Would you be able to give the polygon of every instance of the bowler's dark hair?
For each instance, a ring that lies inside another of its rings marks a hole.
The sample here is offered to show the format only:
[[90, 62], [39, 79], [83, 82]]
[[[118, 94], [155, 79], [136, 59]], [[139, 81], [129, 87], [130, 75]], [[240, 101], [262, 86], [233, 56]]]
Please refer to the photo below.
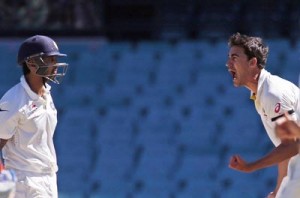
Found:
[[233, 34], [229, 39], [228, 44], [229, 47], [237, 46], [240, 47], [244, 49], [244, 53], [247, 55], [248, 59], [249, 60], [254, 57], [257, 59], [257, 64], [260, 69], [265, 68], [267, 60], [267, 58], [269, 50], [268, 46], [266, 46], [263, 42], [262, 38], [258, 37], [252, 37], [238, 33], [235, 33], [237, 34]]

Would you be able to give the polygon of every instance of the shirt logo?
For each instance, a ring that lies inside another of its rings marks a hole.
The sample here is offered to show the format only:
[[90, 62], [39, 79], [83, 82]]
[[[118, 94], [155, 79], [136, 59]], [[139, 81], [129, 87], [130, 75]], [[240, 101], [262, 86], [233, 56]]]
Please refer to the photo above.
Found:
[[30, 110], [31, 114], [35, 112], [38, 108], [36, 104], [34, 103], [33, 102], [30, 106]]
[[33, 109], [37, 108], [36, 107], [36, 104], [32, 104], [31, 107]]
[[8, 111], [9, 110], [5, 110], [1, 108], [0, 108], [0, 112]]
[[279, 103], [278, 102], [275, 106], [275, 111], [274, 109], [275, 113], [279, 113], [279, 112], [281, 108], [281, 104]]

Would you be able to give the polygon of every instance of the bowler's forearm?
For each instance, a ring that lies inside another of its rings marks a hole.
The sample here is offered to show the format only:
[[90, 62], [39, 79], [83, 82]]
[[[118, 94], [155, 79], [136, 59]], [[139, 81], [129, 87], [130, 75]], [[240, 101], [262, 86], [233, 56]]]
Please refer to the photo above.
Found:
[[298, 154], [298, 146], [297, 142], [293, 141], [289, 141], [288, 143], [283, 143], [281, 144], [277, 147], [273, 149], [270, 153], [266, 155], [262, 158], [256, 161], [249, 164], [251, 170], [254, 171], [264, 168], [272, 166], [278, 164], [283, 161], [288, 159]]

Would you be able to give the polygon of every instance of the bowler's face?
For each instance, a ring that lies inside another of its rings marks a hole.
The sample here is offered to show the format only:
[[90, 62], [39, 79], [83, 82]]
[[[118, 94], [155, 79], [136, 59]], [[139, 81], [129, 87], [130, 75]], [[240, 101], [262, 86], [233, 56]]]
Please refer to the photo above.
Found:
[[235, 87], [244, 86], [246, 85], [249, 78], [250, 72], [249, 68], [250, 64], [250, 60], [249, 62], [247, 55], [244, 53], [244, 49], [242, 47], [234, 46], [232, 47], [231, 47], [229, 51], [227, 63], [226, 65], [230, 74], [231, 74], [233, 81], [233, 83]]

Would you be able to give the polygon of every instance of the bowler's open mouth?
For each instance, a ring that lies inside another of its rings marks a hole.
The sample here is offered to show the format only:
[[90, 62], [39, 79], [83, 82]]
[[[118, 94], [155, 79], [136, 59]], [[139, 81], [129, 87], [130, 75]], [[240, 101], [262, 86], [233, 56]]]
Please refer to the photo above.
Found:
[[230, 71], [231, 74], [233, 79], [237, 78], [236, 77], [236, 72], [232, 71]]

